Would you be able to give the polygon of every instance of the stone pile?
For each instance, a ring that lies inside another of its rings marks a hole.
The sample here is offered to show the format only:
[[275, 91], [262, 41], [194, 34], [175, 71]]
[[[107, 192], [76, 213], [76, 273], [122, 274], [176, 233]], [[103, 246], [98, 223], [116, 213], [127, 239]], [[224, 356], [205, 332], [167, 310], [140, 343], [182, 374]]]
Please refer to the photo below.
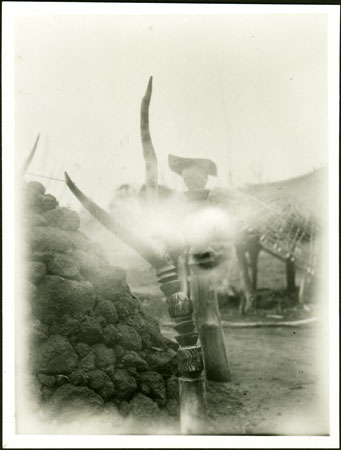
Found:
[[30, 288], [26, 300], [31, 308], [28, 320], [31, 371], [37, 384], [40, 404], [47, 405], [58, 414], [75, 408], [96, 409], [100, 410], [109, 406], [115, 409], [123, 415], [158, 416], [162, 411], [175, 416], [178, 411], [178, 390], [176, 350], [178, 345], [161, 335], [158, 321], [143, 310], [140, 300], [130, 291], [124, 271], [108, 263], [101, 248], [94, 244], [80, 231], [79, 215], [68, 208], [60, 207], [54, 197], [46, 193], [43, 184], [30, 182], [24, 185], [26, 261], [25, 266]]

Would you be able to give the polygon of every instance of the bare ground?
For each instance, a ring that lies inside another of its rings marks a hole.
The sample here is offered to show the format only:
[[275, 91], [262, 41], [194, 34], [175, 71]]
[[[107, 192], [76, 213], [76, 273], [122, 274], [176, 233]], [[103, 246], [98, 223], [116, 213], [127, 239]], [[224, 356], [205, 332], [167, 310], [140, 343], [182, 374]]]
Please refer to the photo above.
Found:
[[[231, 381], [227, 383], [207, 381], [207, 396], [210, 434], [249, 435], [302, 435], [307, 434], [311, 435], [328, 434], [327, 404], [322, 382], [326, 378], [327, 362], [323, 357], [323, 331], [321, 325], [290, 328], [283, 327], [273, 328], [225, 328], [225, 340], [231, 373]], [[167, 328], [163, 331], [170, 337], [174, 333]]]

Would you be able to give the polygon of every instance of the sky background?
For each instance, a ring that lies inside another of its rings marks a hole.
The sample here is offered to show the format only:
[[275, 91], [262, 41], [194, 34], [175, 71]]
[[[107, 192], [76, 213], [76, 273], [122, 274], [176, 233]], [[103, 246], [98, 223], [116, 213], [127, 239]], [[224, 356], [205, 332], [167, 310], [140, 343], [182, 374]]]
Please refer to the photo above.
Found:
[[[209, 186], [229, 187], [232, 176], [232, 187], [263, 181], [273, 181], [300, 175], [328, 163], [327, 46], [327, 14], [237, 14], [203, 15], [46, 15], [17, 17], [15, 24], [15, 143], [17, 162], [21, 164], [33, 145], [37, 133], [41, 134], [39, 146], [29, 172], [63, 179], [64, 169], [88, 195], [104, 206], [110, 201], [116, 188], [123, 183], [132, 183], [138, 188], [144, 181], [144, 165], [139, 127], [140, 106], [150, 74], [154, 80], [150, 112], [150, 128], [159, 163], [160, 182], [176, 189], [184, 189], [181, 179], [168, 168], [167, 157], [169, 153], [189, 157], [212, 158], [218, 165], [218, 179], [211, 178]], [[64, 183], [27, 176], [45, 184], [49, 193], [56, 195], [61, 203], [79, 207]]]

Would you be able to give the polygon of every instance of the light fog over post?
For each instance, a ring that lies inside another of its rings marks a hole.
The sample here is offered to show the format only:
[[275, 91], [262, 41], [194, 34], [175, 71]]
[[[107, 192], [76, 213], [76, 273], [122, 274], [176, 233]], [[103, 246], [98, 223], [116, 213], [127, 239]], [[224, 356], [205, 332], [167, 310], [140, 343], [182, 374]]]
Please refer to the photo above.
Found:
[[[180, 180], [168, 170], [167, 153], [190, 157], [211, 157], [218, 165], [218, 179], [214, 183], [224, 187], [236, 187], [251, 183], [274, 181], [297, 176], [327, 163], [327, 17], [322, 14], [280, 14], [232, 15], [166, 15], [119, 16], [115, 15], [72, 16], [62, 15], [17, 17], [15, 24], [15, 61], [16, 155], [20, 159], [29, 152], [28, 144], [41, 132], [40, 146], [28, 172], [62, 179], [63, 168], [67, 167], [74, 176], [105, 204], [109, 202], [116, 188], [125, 182], [140, 186], [144, 181], [142, 153], [138, 127], [140, 98], [150, 75], [154, 77], [154, 96], [150, 111], [151, 131], [159, 162], [160, 181], [173, 188], [184, 189]], [[79, 208], [60, 182], [47, 180], [50, 192], [62, 196], [60, 202]]]

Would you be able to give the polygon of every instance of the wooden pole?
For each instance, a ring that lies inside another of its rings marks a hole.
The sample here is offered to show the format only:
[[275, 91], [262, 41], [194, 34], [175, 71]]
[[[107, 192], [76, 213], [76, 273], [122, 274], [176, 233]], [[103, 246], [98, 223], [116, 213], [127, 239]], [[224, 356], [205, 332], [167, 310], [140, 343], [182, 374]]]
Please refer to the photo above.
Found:
[[[175, 320], [175, 328], [178, 333], [177, 340], [180, 346], [178, 352], [178, 360], [180, 376], [179, 383], [180, 415], [181, 432], [185, 434], [196, 434], [204, 432], [207, 421], [205, 379], [202, 373], [204, 368], [201, 347], [197, 345], [198, 337], [193, 319], [193, 304], [180, 285], [176, 269], [171, 259], [164, 255], [165, 265], [158, 270], [157, 274], [161, 290], [167, 295], [167, 305], [170, 316]], [[152, 77], [150, 77], [146, 92], [141, 104], [140, 123], [141, 138], [145, 163], [145, 179], [147, 204], [151, 207], [156, 206], [158, 194], [158, 171], [156, 154], [152, 143], [149, 126], [149, 109], [152, 91]]]
[[203, 434], [206, 430], [207, 418], [206, 393], [203, 357], [201, 347], [198, 343], [198, 336], [193, 318], [193, 301], [182, 292], [175, 266], [171, 262], [157, 271], [157, 276], [160, 284], [160, 288], [166, 296], [166, 301], [169, 314], [175, 321], [174, 327], [178, 334], [175, 338], [179, 344], [178, 355], [178, 362], [180, 375], [179, 382], [180, 416], [181, 433], [186, 434]]
[[205, 378], [203, 375], [195, 379], [181, 376], [179, 379], [180, 414], [181, 420], [181, 432], [185, 434], [203, 434], [206, 430], [207, 411], [206, 410], [206, 395]]
[[313, 284], [314, 277], [308, 274], [304, 273], [302, 277], [299, 289], [299, 294], [298, 298], [299, 300], [299, 304], [303, 304], [307, 303], [312, 302], [313, 297], [314, 293]]
[[195, 253], [191, 253], [189, 259], [191, 270], [190, 284], [191, 296], [193, 299], [197, 326], [203, 351], [207, 378], [214, 381], [228, 382], [231, 378], [224, 338], [215, 286], [214, 276], [211, 270], [215, 263], [213, 253], [207, 251], [201, 254]]
[[288, 295], [290, 295], [295, 294], [296, 290], [295, 277], [295, 264], [291, 259], [287, 259], [286, 262], [286, 271], [287, 287], [287, 291]]

